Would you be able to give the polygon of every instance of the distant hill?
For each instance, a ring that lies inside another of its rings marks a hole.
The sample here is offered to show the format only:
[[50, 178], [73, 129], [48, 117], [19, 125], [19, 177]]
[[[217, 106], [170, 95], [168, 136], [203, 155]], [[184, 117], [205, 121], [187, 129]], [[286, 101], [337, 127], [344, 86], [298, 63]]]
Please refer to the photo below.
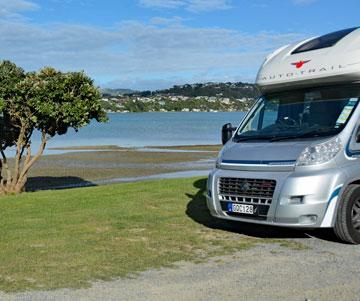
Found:
[[211, 82], [209, 83], [188, 84], [182, 85], [176, 85], [169, 89], [161, 90], [156, 91], [151, 93], [152, 95], [157, 94], [167, 94], [177, 96], [186, 96], [190, 97], [205, 96], [214, 97], [212, 96], [231, 98], [256, 98], [259, 93], [255, 85], [253, 84], [239, 82], [233, 83], [230, 82], [226, 83], [213, 83]]
[[116, 96], [135, 93], [138, 92], [130, 89], [118, 89], [102, 88], [101, 91], [102, 95], [107, 96]]
[[150, 91], [137, 91], [126, 89], [102, 89], [103, 95], [118, 96], [118, 95], [137, 96], [145, 97], [159, 95], [183, 96], [192, 97], [204, 96], [213, 97], [219, 97], [236, 99], [243, 98], [255, 98], [259, 96], [259, 92], [254, 84], [238, 82], [234, 83], [229, 82], [227, 83], [218, 83], [211, 82], [207, 83], [202, 83], [179, 85], [175, 85], [171, 88], [162, 90]]
[[[103, 95], [102, 104], [105, 109], [110, 112], [177, 112], [181, 111], [186, 112], [192, 111], [193, 112], [207, 111], [211, 112], [216, 111], [248, 111], [259, 94], [258, 90], [254, 84], [244, 83], [240, 82], [234, 83], [204, 83], [180, 85], [176, 85], [168, 89], [153, 91], [134, 91], [123, 89], [103, 89]], [[126, 91], [132, 91], [127, 94]]]

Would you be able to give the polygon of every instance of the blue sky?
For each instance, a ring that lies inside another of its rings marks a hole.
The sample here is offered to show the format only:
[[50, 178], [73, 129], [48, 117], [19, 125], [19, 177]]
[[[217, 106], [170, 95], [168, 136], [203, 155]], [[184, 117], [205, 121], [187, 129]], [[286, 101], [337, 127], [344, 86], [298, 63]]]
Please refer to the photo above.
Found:
[[97, 85], [104, 87], [140, 89], [160, 89], [176, 84], [213, 81], [254, 81], [257, 70], [267, 53], [283, 45], [305, 38], [341, 29], [360, 25], [359, 18], [360, 4], [358, 0], [166, 0], [0, 0], [0, 58], [11, 60], [27, 70], [36, 70], [44, 66], [53, 66], [64, 71], [83, 70], [93, 78]]

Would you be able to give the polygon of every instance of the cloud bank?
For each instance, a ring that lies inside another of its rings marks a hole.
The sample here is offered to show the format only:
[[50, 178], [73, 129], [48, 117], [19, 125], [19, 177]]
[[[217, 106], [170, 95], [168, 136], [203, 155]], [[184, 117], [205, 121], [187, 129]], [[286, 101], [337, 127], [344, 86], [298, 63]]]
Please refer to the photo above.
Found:
[[0, 0], [0, 17], [3, 18], [12, 18], [17, 17], [15, 18], [21, 17], [20, 12], [35, 10], [39, 9], [39, 6], [33, 2], [28, 1], [24, 0]]
[[225, 28], [199, 27], [188, 26], [182, 18], [153, 18], [147, 22], [133, 21], [120, 22], [111, 28], [104, 28], [87, 25], [61, 24], [40, 25], [31, 23], [24, 19], [8, 18], [9, 14], [15, 14], [25, 9], [39, 9], [36, 5], [30, 2], [18, 0], [13, 2], [13, 6], [6, 6], [4, 1], [0, 2], [7, 13], [6, 17], [0, 15], [0, 58], [13, 61], [27, 70], [34, 70], [50, 65], [62, 70], [83, 70], [95, 79], [98, 84], [115, 87], [128, 87], [136, 89], [154, 89], [166, 87], [173, 84], [201, 81], [220, 81], [249, 80], [254, 78], [257, 69], [267, 53], [278, 47], [301, 38], [300, 34], [290, 33], [261, 32], [254, 34]]
[[296, 5], [308, 5], [313, 3], [317, 1], [318, 0], [293, 0], [293, 3]]
[[191, 12], [201, 12], [219, 10], [223, 10], [231, 8], [231, 0], [140, 0], [139, 3], [141, 6], [148, 7], [168, 9], [175, 9], [184, 8]]

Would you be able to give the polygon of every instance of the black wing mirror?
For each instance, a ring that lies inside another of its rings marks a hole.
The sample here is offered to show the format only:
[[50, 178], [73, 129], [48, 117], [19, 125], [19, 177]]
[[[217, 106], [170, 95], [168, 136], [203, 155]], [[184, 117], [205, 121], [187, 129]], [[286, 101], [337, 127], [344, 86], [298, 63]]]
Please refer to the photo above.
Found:
[[359, 128], [357, 130], [355, 140], [356, 138], [356, 143], [360, 143], [360, 125]]
[[222, 144], [225, 145], [231, 138], [233, 134], [233, 133], [236, 129], [236, 127], [233, 127], [231, 123], [226, 123], [228, 124], [223, 125], [222, 130]]

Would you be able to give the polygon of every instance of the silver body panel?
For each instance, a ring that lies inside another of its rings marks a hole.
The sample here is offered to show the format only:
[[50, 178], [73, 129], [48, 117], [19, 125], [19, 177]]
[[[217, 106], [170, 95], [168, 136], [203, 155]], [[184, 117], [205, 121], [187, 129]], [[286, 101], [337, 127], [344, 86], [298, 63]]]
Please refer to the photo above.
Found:
[[[207, 205], [212, 215], [220, 218], [239, 221], [273, 225], [304, 228], [331, 227], [333, 224], [332, 214], [330, 223], [322, 225], [330, 202], [332, 193], [346, 181], [346, 176], [343, 170], [339, 169], [313, 172], [312, 171], [296, 173], [294, 172], [251, 171], [247, 171], [223, 170], [219, 169], [213, 171], [209, 177], [208, 188], [212, 191], [211, 196], [207, 196]], [[255, 179], [271, 179], [276, 181], [276, 188], [274, 192], [273, 200], [270, 206], [266, 220], [261, 220], [243, 217], [236, 217], [230, 216], [221, 209], [217, 183], [220, 177], [243, 177]], [[299, 216], [316, 215], [318, 219], [313, 223], [303, 223], [299, 221]], [[287, 201], [292, 196], [304, 196], [304, 204], [288, 204]]]

